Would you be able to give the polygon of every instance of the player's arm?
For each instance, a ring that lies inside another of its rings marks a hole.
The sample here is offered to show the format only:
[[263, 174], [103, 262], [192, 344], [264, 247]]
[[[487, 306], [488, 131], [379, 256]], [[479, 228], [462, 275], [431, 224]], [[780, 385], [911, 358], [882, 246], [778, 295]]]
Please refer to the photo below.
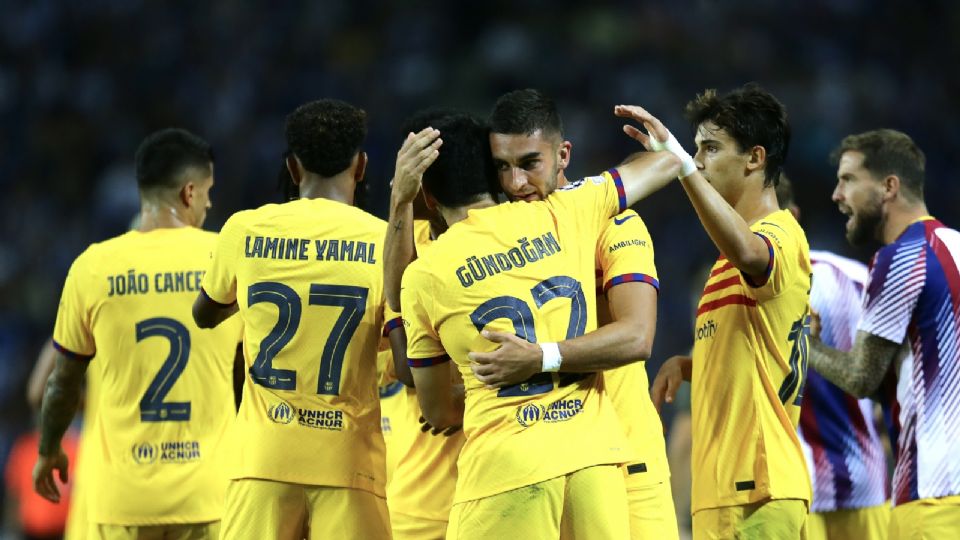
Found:
[[436, 160], [439, 154], [438, 149], [442, 143], [437, 130], [428, 127], [415, 134], [409, 133], [398, 153], [393, 180], [391, 182], [391, 192], [388, 227], [384, 243], [384, 285], [385, 297], [389, 307], [395, 311], [400, 311], [400, 286], [403, 273], [407, 266], [415, 257], [413, 201], [420, 190], [423, 172]]
[[657, 410], [660, 411], [663, 402], [672, 403], [683, 381], [690, 382], [692, 377], [692, 358], [687, 355], [676, 355], [665, 361], [658, 372], [650, 389], [651, 399]]
[[60, 502], [60, 493], [53, 476], [53, 471], [57, 469], [61, 481], [65, 483], [68, 479], [68, 459], [61, 446], [61, 440], [78, 409], [84, 375], [88, 366], [88, 361], [70, 358], [60, 352], [55, 352], [56, 364], [53, 371], [47, 381], [43, 399], [40, 424], [39, 457], [33, 471], [34, 490], [41, 496], [53, 502]]
[[[488, 331], [481, 332], [485, 338], [500, 345], [496, 350], [489, 352], [472, 352], [468, 354], [472, 362], [471, 367], [477, 379], [489, 386], [498, 387], [518, 383], [541, 371], [592, 372], [615, 368], [649, 357], [656, 325], [656, 313], [657, 291], [652, 285], [640, 282], [619, 284], [608, 291], [608, 298], [613, 322], [582, 336], [554, 344], [531, 343], [511, 333]], [[549, 356], [552, 347], [556, 347], [562, 363], [556, 368], [551, 368]]]
[[416, 392], [424, 419], [438, 432], [453, 427], [462, 425], [464, 409], [463, 392], [456, 389], [451, 380], [449, 358], [444, 361], [424, 367], [411, 367], [412, 376], [417, 390]]
[[858, 331], [852, 348], [848, 353], [826, 346], [819, 338], [815, 327], [810, 337], [809, 358], [810, 365], [821, 375], [846, 392], [858, 398], [862, 398], [874, 395], [879, 388], [890, 366], [901, 352], [902, 345], [862, 330]]
[[394, 370], [397, 380], [408, 387], [415, 387], [415, 383], [408, 363], [406, 351], [407, 345], [406, 332], [401, 324], [389, 331], [388, 337], [391, 349], [394, 365]]
[[47, 381], [50, 375], [53, 371], [56, 363], [57, 352], [54, 346], [51, 338], [46, 341], [39, 354], [33, 369], [29, 377], [27, 388], [27, 401], [31, 408], [36, 411], [40, 409]]
[[202, 288], [193, 305], [192, 310], [194, 320], [198, 327], [205, 329], [214, 328], [237, 312], [239, 307], [236, 302], [229, 304], [222, 304], [215, 301], [209, 297]]
[[[615, 111], [618, 116], [630, 118], [644, 125], [649, 135], [630, 125], [624, 126], [624, 131], [642, 144], [649, 150], [667, 150], [656, 154], [674, 153], [682, 164], [681, 183], [711, 240], [736, 268], [748, 276], [764, 281], [770, 260], [770, 254], [768, 244], [753, 232], [745, 221], [706, 180], [698, 170], [692, 158], [659, 120], [644, 109], [634, 106], [618, 106]], [[628, 200], [631, 193], [628, 188]]]

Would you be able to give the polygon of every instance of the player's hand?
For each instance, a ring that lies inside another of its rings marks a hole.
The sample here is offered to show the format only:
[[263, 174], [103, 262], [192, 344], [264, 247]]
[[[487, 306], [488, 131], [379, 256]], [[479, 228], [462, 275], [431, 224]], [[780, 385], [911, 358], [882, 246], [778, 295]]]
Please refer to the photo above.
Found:
[[61, 497], [59, 488], [53, 474], [56, 469], [59, 473], [59, 479], [64, 484], [68, 482], [68, 459], [61, 447], [55, 455], [49, 456], [40, 455], [36, 464], [33, 470], [33, 475], [34, 489], [39, 495], [48, 500], [55, 503], [59, 503]]
[[501, 345], [496, 350], [484, 353], [478, 352], [468, 352], [468, 357], [471, 361], [471, 369], [478, 380], [489, 387], [499, 387], [519, 383], [540, 372], [542, 367], [542, 351], [539, 345], [526, 341], [513, 334], [501, 332], [482, 331], [481, 335], [485, 338]]
[[659, 413], [663, 402], [672, 403], [684, 379], [682, 363], [691, 361], [689, 356], [673, 356], [666, 361], [659, 370], [651, 387], [651, 398], [656, 409]]
[[810, 318], [810, 337], [814, 339], [819, 339], [822, 328], [821, 318], [818, 312], [811, 309]]
[[420, 189], [423, 172], [439, 157], [439, 148], [442, 144], [439, 131], [428, 126], [417, 133], [409, 133], [399, 151], [398, 151], [394, 177], [391, 183], [393, 197], [400, 203], [409, 203], [413, 201]]
[[[646, 133], [631, 124], [624, 124], [623, 129], [626, 134], [639, 142], [649, 151], [655, 151], [661, 149], [655, 143], [665, 144], [670, 138], [670, 132], [657, 118], [641, 107], [633, 105], [616, 105], [614, 111], [615, 115], [621, 117], [631, 119], [642, 124], [646, 130]], [[651, 141], [651, 136], [655, 139]]]

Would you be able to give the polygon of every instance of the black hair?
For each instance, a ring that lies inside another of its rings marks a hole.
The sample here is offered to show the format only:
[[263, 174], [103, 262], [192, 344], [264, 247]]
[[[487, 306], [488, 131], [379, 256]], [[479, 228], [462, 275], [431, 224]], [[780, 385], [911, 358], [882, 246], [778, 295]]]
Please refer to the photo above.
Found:
[[540, 129], [545, 136], [556, 136], [563, 139], [563, 127], [561, 119], [554, 101], [536, 89], [524, 89], [509, 92], [501, 96], [496, 102], [489, 116], [490, 130], [494, 133], [513, 135], [530, 135]]
[[894, 175], [898, 177], [907, 194], [914, 200], [923, 200], [926, 161], [924, 153], [907, 134], [891, 129], [879, 129], [845, 137], [831, 155], [831, 159], [836, 165], [844, 152], [853, 151], [862, 153], [864, 157], [862, 166], [878, 178]]
[[465, 206], [491, 195], [491, 187], [497, 182], [496, 171], [493, 164], [489, 144], [489, 130], [476, 116], [463, 113], [453, 113], [430, 119], [430, 125], [439, 131], [444, 144], [439, 148], [439, 156], [423, 175], [423, 186], [442, 206], [450, 208]]
[[720, 97], [714, 89], [708, 89], [686, 105], [686, 114], [695, 129], [705, 122], [712, 122], [722, 129], [734, 139], [742, 152], [755, 146], [762, 146], [766, 151], [765, 186], [777, 186], [788, 151], [791, 133], [785, 106], [772, 95], [755, 83], [749, 83]]
[[342, 101], [330, 99], [323, 99], [303, 104], [287, 117], [285, 133], [289, 151], [296, 155], [305, 169], [322, 177], [332, 177], [347, 169], [358, 152], [366, 136], [367, 131], [365, 111]]
[[140, 191], [150, 191], [182, 188], [183, 173], [190, 168], [209, 169], [213, 161], [213, 155], [211, 145], [200, 137], [184, 129], [178, 128], [167, 128], [149, 134], [139, 146], [135, 156], [136, 177]]

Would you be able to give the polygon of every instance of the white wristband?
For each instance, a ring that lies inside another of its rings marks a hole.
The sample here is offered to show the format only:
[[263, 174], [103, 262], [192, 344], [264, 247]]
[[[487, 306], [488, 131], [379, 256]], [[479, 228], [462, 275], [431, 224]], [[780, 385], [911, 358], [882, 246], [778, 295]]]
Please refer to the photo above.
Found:
[[681, 179], [697, 171], [697, 166], [692, 156], [686, 152], [674, 135], [670, 132], [669, 139], [665, 142], [660, 142], [652, 133], [649, 138], [651, 148], [655, 151], [660, 151], [665, 150], [677, 156], [681, 161], [682, 166], [680, 176]]
[[539, 343], [542, 350], [542, 372], [556, 372], [560, 369], [562, 358], [560, 354], [558, 343]]

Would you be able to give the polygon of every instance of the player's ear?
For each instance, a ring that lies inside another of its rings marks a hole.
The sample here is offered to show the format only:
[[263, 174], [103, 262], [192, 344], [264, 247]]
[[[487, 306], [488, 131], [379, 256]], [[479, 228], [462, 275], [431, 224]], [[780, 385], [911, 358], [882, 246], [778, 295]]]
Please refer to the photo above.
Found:
[[437, 211], [438, 206], [438, 202], [426, 188], [425, 186], [422, 186], [421, 189], [426, 207], [431, 211]]
[[881, 182], [883, 200], [891, 200], [900, 194], [902, 186], [901, 185], [901, 181], [899, 177], [895, 175], [887, 175]]
[[186, 207], [190, 208], [194, 199], [196, 186], [193, 181], [187, 181], [183, 186], [178, 193], [178, 197], [181, 204]]
[[766, 166], [766, 148], [760, 145], [756, 145], [749, 149], [748, 156], [748, 160], [746, 164], [746, 168], [749, 174]]
[[357, 183], [361, 183], [364, 179], [365, 171], [367, 163], [367, 155], [365, 151], [360, 151], [354, 158], [355, 169], [354, 170], [354, 178]]
[[288, 171], [289, 171], [292, 182], [295, 186], [300, 186], [302, 179], [302, 165], [298, 157], [293, 152], [289, 152], [286, 156], [285, 160]]
[[558, 168], [563, 171], [569, 164], [571, 158], [572, 152], [572, 142], [564, 140], [559, 146], [558, 151]]

